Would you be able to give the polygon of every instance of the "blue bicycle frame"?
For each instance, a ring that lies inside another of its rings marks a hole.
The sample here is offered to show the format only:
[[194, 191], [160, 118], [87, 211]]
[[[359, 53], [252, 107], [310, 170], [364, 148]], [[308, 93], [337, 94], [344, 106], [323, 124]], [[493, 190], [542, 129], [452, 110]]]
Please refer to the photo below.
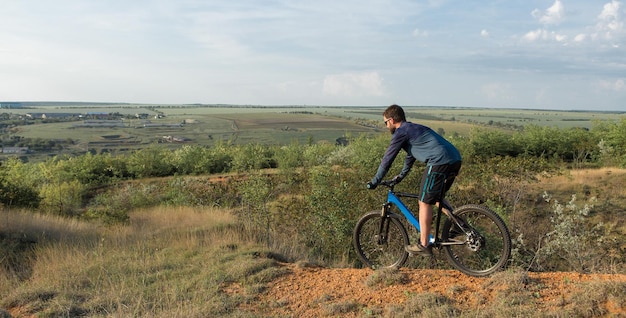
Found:
[[[399, 192], [395, 193], [394, 191], [390, 189], [387, 196], [387, 201], [385, 205], [387, 209], [391, 204], [396, 206], [402, 213], [411, 225], [412, 225], [421, 233], [421, 228], [418, 220], [409, 209], [401, 200], [400, 197], [407, 197], [414, 198], [418, 199], [420, 197], [416, 194]], [[429, 242], [434, 244], [435, 240], [433, 234], [429, 234]]]

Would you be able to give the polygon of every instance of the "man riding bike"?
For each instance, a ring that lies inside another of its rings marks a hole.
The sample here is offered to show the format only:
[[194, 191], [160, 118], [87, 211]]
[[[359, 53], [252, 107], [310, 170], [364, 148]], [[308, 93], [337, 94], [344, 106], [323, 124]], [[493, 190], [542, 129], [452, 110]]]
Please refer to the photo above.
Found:
[[375, 189], [387, 173], [399, 152], [403, 149], [407, 153], [402, 171], [393, 179], [396, 183], [401, 181], [409, 172], [416, 160], [426, 163], [426, 168], [423, 174], [419, 190], [420, 194], [419, 204], [420, 242], [405, 247], [406, 251], [413, 254], [432, 255], [432, 249], [429, 240], [433, 215], [433, 205], [438, 205], [443, 199], [446, 193], [450, 188], [461, 168], [462, 160], [460, 153], [451, 143], [430, 128], [422, 125], [406, 121], [404, 110], [399, 106], [394, 104], [388, 107], [383, 113], [383, 120], [392, 135], [390, 143], [383, 157], [376, 174], [366, 186], [370, 189]]

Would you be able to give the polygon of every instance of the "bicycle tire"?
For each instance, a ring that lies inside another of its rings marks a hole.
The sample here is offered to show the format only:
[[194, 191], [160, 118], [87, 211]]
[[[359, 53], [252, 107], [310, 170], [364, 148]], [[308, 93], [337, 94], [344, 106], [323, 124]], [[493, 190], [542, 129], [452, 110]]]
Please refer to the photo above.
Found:
[[[402, 224], [398, 215], [391, 213], [382, 219], [380, 211], [371, 211], [361, 217], [355, 227], [353, 237], [353, 242], [357, 255], [364, 265], [373, 269], [386, 268], [399, 268], [406, 262], [408, 255], [404, 248], [409, 244], [409, 238], [406, 229]], [[379, 233], [381, 221], [387, 222], [388, 228], [387, 235], [387, 239], [381, 242]]]
[[468, 275], [478, 277], [482, 277], [490, 275], [502, 269], [507, 265], [511, 251], [511, 240], [509, 231], [503, 220], [493, 211], [483, 206], [477, 205], [465, 205], [455, 210], [454, 214], [460, 217], [473, 229], [480, 234], [480, 239], [473, 241], [480, 243], [472, 245], [471, 240], [466, 234], [455, 229], [451, 232], [453, 225], [449, 218], [444, 224], [442, 234], [442, 238], [443, 242], [458, 241], [466, 240], [464, 245], [443, 245], [444, 253], [449, 263], [458, 270]]

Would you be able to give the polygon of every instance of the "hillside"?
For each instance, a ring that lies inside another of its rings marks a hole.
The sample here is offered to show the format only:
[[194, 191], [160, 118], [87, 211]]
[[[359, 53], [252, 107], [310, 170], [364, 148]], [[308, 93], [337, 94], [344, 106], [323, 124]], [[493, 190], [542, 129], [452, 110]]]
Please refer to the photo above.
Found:
[[[251, 239], [231, 210], [218, 207], [159, 206], [132, 210], [127, 223], [103, 227], [94, 223], [40, 214], [35, 214], [4, 209], [0, 211], [0, 317], [102, 317], [480, 317], [626, 317], [626, 276], [622, 262], [611, 263], [605, 254], [600, 260], [603, 271], [622, 274], [581, 274], [574, 272], [528, 272], [513, 268], [486, 278], [470, 277], [453, 270], [442, 270], [442, 266], [408, 266], [398, 271], [374, 271], [367, 269], [322, 267], [306, 262], [289, 263], [285, 260], [313, 260], [305, 254], [292, 251], [297, 257], [285, 257], [282, 250], [265, 246]], [[626, 169], [606, 168], [573, 171], [541, 180], [534, 193], [546, 191], [565, 201], [572, 194], [597, 198], [602, 207], [590, 216], [595, 220], [612, 222], [614, 231], [621, 236], [626, 230], [623, 217], [626, 194], [623, 185]], [[615, 254], [624, 255], [624, 239], [617, 239]], [[224, 177], [210, 180], [219, 183], [227, 183]], [[445, 263], [444, 258], [435, 253], [437, 262]], [[146, 185], [155, 180], [144, 179], [140, 183]]]
[[[570, 272], [536, 273], [510, 270], [485, 278], [470, 277], [454, 270], [404, 269], [397, 271], [373, 271], [369, 269], [337, 268], [324, 268], [301, 263], [274, 263], [285, 274], [267, 283], [265, 287], [252, 292], [240, 282], [223, 282], [219, 288], [218, 294], [224, 294], [227, 299], [244, 299], [229, 317], [477, 317], [498, 317], [514, 315], [521, 317], [555, 317], [559, 316], [594, 317], [623, 317], [626, 313], [626, 274], [583, 274]], [[5, 312], [16, 318], [36, 317], [29, 305], [10, 307]], [[204, 312], [203, 317], [213, 316]], [[5, 317], [0, 309], [0, 317]]]

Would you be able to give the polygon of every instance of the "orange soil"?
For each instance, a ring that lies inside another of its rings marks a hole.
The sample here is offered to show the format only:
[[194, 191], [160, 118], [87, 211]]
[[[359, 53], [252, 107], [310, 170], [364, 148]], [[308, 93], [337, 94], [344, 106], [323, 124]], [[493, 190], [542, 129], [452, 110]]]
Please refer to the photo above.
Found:
[[[259, 313], [275, 316], [310, 317], [320, 317], [328, 315], [322, 304], [333, 303], [337, 304], [355, 302], [364, 307], [383, 309], [392, 304], [402, 304], [413, 294], [428, 292], [444, 296], [452, 300], [455, 307], [462, 310], [471, 310], [487, 307], [505, 286], [497, 283], [489, 284], [490, 278], [481, 278], [471, 277], [454, 270], [400, 269], [408, 278], [408, 282], [395, 284], [388, 286], [367, 286], [368, 277], [374, 273], [371, 269], [335, 269], [315, 267], [299, 267], [293, 264], [284, 264], [288, 269], [288, 274], [278, 278], [269, 284], [265, 293], [252, 306], [263, 311]], [[583, 274], [567, 272], [551, 272], [549, 273], [528, 273], [529, 287], [533, 290], [532, 297], [537, 299], [537, 309], [544, 313], [562, 307], [573, 294], [577, 292], [581, 282], [600, 281], [617, 281], [626, 282], [626, 274]], [[609, 312], [609, 316], [626, 316], [626, 309], [610, 302], [602, 306]], [[362, 310], [349, 313], [342, 313], [341, 317], [355, 317], [362, 316]], [[230, 292], [242, 292], [239, 288], [231, 289]]]

